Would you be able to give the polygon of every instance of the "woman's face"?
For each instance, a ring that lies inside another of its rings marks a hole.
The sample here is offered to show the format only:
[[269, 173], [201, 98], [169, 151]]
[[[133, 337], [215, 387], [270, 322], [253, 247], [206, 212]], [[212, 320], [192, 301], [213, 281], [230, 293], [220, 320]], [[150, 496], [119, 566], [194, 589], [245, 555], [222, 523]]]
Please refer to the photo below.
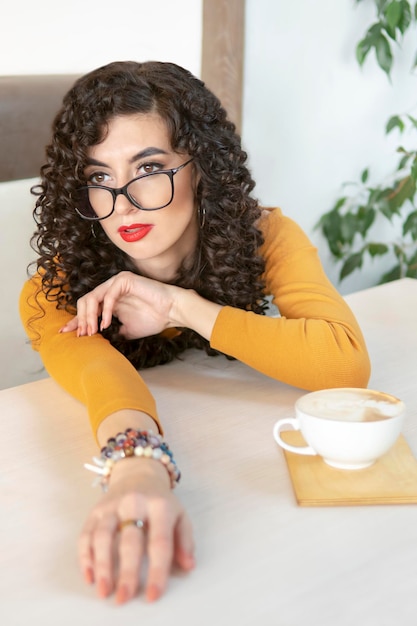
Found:
[[[123, 194], [117, 195], [114, 211], [109, 217], [99, 222], [109, 239], [130, 257], [140, 272], [149, 277], [164, 281], [172, 279], [181, 263], [193, 254], [198, 238], [198, 225], [195, 192], [197, 181], [194, 167], [192, 162], [173, 176], [174, 195], [171, 203], [159, 210], [149, 211], [138, 209]], [[172, 149], [166, 125], [157, 113], [127, 115], [115, 117], [109, 122], [108, 131], [104, 141], [90, 148], [88, 152], [88, 164], [84, 172], [89, 184], [103, 185], [112, 188], [120, 188], [136, 177], [153, 172], [177, 168], [190, 159], [189, 155], [175, 153]], [[139, 202], [146, 202], [149, 196], [153, 202], [154, 195], [158, 196], [159, 184], [169, 187], [169, 178], [164, 175], [145, 179], [137, 188], [130, 186], [129, 190]], [[100, 206], [96, 207], [96, 212], [100, 215]], [[108, 211], [103, 206], [104, 214]], [[142, 188], [143, 182], [147, 185]]]

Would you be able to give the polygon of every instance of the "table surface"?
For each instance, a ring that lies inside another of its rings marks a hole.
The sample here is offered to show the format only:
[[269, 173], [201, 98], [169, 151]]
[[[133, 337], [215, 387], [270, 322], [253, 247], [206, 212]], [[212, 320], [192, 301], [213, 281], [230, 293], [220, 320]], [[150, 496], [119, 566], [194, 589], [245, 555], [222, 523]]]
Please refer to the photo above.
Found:
[[[100, 493], [91, 489], [91, 475], [82, 466], [96, 451], [84, 408], [48, 379], [0, 391], [0, 405], [3, 418], [3, 443], [0, 455], [0, 536], [1, 540], [0, 621], [3, 626], [21, 626], [26, 623], [87, 626], [123, 624], [219, 626], [252, 625], [255, 621], [266, 626], [414, 626], [417, 622], [417, 507], [413, 505], [302, 508], [296, 504], [283, 453], [271, 436], [275, 420], [292, 414], [293, 403], [304, 391], [282, 384], [223, 357], [211, 358], [194, 350], [182, 361], [148, 370], [142, 373], [154, 393], [169, 441], [184, 475], [177, 491], [192, 517], [197, 545], [197, 568], [189, 575], [174, 574], [166, 594], [157, 604], [148, 605], [141, 595], [123, 607], [116, 607], [113, 599], [96, 600], [94, 589], [84, 586], [77, 568], [76, 551], [78, 532], [89, 509]], [[408, 405], [404, 434], [417, 457], [417, 280], [405, 279], [346, 296], [361, 325], [374, 366], [369, 386], [398, 395]]]

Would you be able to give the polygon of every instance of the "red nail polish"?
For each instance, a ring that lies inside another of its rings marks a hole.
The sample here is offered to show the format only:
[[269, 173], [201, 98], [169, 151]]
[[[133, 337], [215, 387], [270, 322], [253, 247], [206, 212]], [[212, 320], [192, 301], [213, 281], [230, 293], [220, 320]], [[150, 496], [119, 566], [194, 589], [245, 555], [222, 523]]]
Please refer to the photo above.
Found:
[[147, 587], [146, 593], [146, 597], [149, 602], [152, 602], [157, 600], [162, 594], [162, 593], [158, 586], [154, 584], [152, 584]]
[[116, 594], [116, 603], [118, 604], [122, 604], [126, 602], [129, 598], [129, 592], [127, 586], [123, 585], [117, 589]]
[[194, 569], [196, 564], [195, 557], [192, 555], [188, 555], [187, 557], [188, 565], [189, 569]]
[[94, 582], [94, 574], [92, 568], [89, 567], [84, 570], [84, 579], [86, 583], [90, 585], [91, 584]]
[[109, 595], [110, 591], [110, 587], [108, 582], [106, 579], [102, 578], [98, 580], [97, 587], [97, 592], [99, 597], [101, 598], [105, 598]]

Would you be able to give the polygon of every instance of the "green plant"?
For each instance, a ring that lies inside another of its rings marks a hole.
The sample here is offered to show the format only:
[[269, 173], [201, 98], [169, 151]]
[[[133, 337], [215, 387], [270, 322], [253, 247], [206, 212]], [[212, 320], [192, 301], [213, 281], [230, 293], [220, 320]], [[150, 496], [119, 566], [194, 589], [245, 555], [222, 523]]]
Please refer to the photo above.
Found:
[[[362, 171], [360, 182], [354, 185], [354, 191], [337, 199], [332, 209], [322, 216], [316, 226], [325, 238], [332, 256], [341, 266], [339, 277], [340, 281], [362, 266], [366, 255], [374, 259], [388, 255], [392, 257], [393, 266], [380, 277], [380, 284], [406, 276], [417, 278], [417, 150], [407, 150], [400, 145], [397, 149], [399, 160], [396, 170], [381, 184], [369, 184], [369, 167]], [[356, 58], [362, 66], [370, 51], [374, 50], [378, 65], [389, 77], [393, 62], [392, 46], [397, 43], [411, 25], [417, 23], [417, 2], [413, 9], [407, 0], [374, 0], [378, 17], [356, 47]], [[410, 114], [391, 116], [386, 125], [386, 134], [397, 130], [401, 136], [407, 129], [417, 133], [417, 119]], [[372, 239], [384, 222], [389, 224], [389, 237]], [[417, 68], [417, 55], [413, 63], [413, 68]]]

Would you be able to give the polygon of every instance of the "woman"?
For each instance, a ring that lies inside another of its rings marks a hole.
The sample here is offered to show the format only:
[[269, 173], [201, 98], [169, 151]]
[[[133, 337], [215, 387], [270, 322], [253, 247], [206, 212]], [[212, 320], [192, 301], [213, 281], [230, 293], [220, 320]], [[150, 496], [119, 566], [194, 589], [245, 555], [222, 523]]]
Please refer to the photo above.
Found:
[[[308, 389], [341, 386], [366, 386], [369, 376], [369, 361], [362, 334], [349, 308], [325, 276], [316, 251], [299, 227], [276, 209], [263, 211], [251, 194], [254, 187], [237, 134], [215, 96], [196, 77], [172, 63], [115, 62], [80, 78], [66, 96], [53, 124], [53, 136], [42, 171], [35, 216], [37, 224], [34, 240], [39, 254], [36, 274], [25, 284], [21, 298], [21, 317], [34, 348], [39, 351], [50, 375], [87, 406], [94, 434], [103, 450], [99, 469], [108, 491], [89, 515], [79, 541], [79, 560], [87, 583], [96, 582], [99, 597], [114, 593], [119, 604], [131, 599], [138, 591], [140, 566], [145, 547], [149, 558], [145, 596], [151, 601], [163, 594], [173, 561], [186, 571], [195, 567], [191, 522], [171, 488], [178, 481], [179, 471], [167, 446], [152, 434], [162, 430], [152, 396], [137, 370], [169, 361], [189, 347], [205, 348], [209, 355], [223, 353], [285, 383]], [[280, 317], [265, 316], [268, 294], [279, 309]], [[117, 540], [119, 565], [117, 576], [111, 556]]]

